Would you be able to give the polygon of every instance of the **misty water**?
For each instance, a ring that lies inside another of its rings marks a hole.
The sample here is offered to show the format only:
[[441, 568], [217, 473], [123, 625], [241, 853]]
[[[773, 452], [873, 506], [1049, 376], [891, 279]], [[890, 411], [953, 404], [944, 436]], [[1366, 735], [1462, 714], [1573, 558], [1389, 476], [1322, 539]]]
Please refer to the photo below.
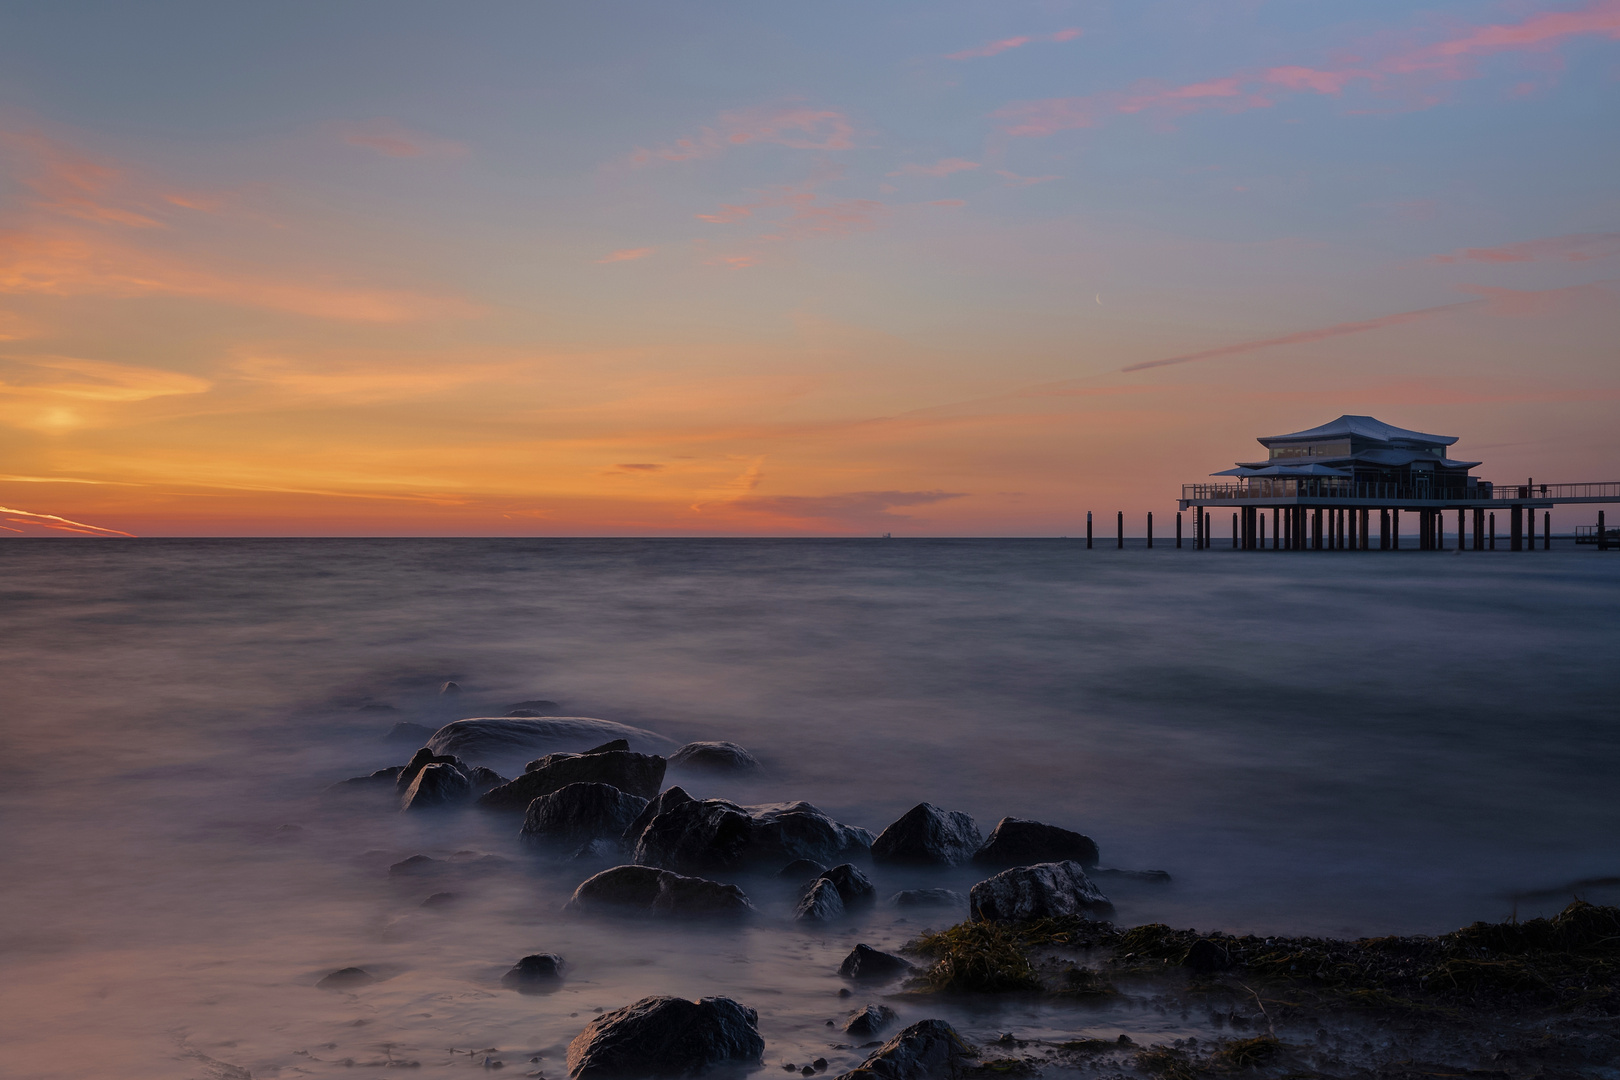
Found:
[[[524, 850], [514, 818], [473, 810], [403, 815], [389, 796], [333, 798], [331, 782], [405, 761], [416, 746], [384, 739], [399, 720], [434, 725], [547, 698], [563, 713], [629, 723], [674, 740], [733, 739], [765, 763], [752, 779], [670, 773], [689, 793], [753, 803], [803, 799], [873, 834], [920, 800], [972, 814], [985, 832], [1003, 815], [1039, 818], [1095, 837], [1105, 866], [1169, 871], [1172, 886], [1107, 882], [1120, 922], [1343, 936], [1442, 931], [1473, 921], [1553, 912], [1573, 893], [1614, 903], [1615, 889], [1581, 882], [1620, 875], [1620, 557], [1583, 550], [1524, 553], [1293, 553], [1086, 548], [1078, 541], [414, 540], [216, 541], [0, 543], [4, 873], [0, 880], [0, 1072], [18, 1077], [341, 1076], [463, 1072], [500, 1059], [510, 1075], [563, 1076], [563, 1049], [591, 1016], [648, 994], [729, 995], [759, 1010], [768, 1066], [826, 1056], [836, 1073], [861, 1059], [826, 1022], [881, 993], [838, 999], [837, 963], [857, 940], [888, 949], [966, 914], [906, 915], [884, 906], [827, 928], [791, 924], [791, 893], [763, 878], [736, 877], [761, 910], [749, 925], [721, 927], [566, 917], [559, 909], [586, 872]], [[1172, 1037], [1193, 1021], [1138, 1007], [897, 1000], [902, 1019], [943, 1016], [968, 1034]], [[560, 952], [572, 968], [558, 993], [520, 996], [498, 980], [521, 955]], [[972, 871], [897, 871], [869, 868], [882, 896], [914, 886], [970, 887]], [[457, 851], [503, 856], [509, 863], [465, 857], [433, 880], [389, 875], [388, 866], [418, 852], [447, 860]], [[381, 978], [351, 993], [315, 989], [321, 975], [354, 964]], [[423, 908], [441, 890], [460, 902]]]

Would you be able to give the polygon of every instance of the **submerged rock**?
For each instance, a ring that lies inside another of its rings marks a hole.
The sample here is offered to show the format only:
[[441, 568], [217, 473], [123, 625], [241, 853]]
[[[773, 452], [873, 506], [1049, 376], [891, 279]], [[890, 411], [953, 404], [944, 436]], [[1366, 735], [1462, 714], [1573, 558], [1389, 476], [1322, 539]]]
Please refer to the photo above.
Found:
[[658, 794], [666, 766], [662, 757], [617, 750], [581, 754], [561, 753], [548, 755], [534, 764], [522, 775], [485, 793], [478, 802], [482, 807], [501, 810], [526, 809], [533, 800], [577, 783], [605, 784], [641, 799], [649, 799]]
[[1088, 875], [1093, 878], [1139, 882], [1148, 884], [1167, 885], [1172, 882], [1172, 877], [1168, 872], [1161, 870], [1135, 870], [1112, 868], [1088, 868]]
[[570, 1080], [624, 1080], [635, 1077], [682, 1077], [720, 1065], [757, 1066], [763, 1053], [764, 1043], [757, 1030], [757, 1012], [726, 997], [712, 997], [694, 1001], [673, 997], [649, 997], [594, 1018], [568, 1046], [566, 1063]]
[[945, 1021], [930, 1019], [915, 1023], [903, 1029], [868, 1057], [859, 1068], [841, 1075], [837, 1080], [954, 1080], [965, 1075], [975, 1056], [959, 1035]]
[[503, 975], [501, 981], [503, 985], [517, 990], [521, 993], [542, 993], [554, 990], [560, 985], [566, 964], [562, 957], [554, 953], [531, 954], [520, 959], [515, 966]]
[[348, 967], [331, 972], [317, 982], [316, 987], [322, 989], [349, 989], [369, 984], [376, 981], [375, 977], [360, 967]]
[[872, 882], [853, 864], [845, 863], [825, 871], [819, 875], [817, 880], [828, 882], [835, 886], [844, 904], [851, 908], [874, 903], [876, 898], [876, 889]]
[[466, 776], [452, 765], [445, 763], [433, 763], [423, 767], [402, 798], [401, 809], [409, 811], [445, 808], [463, 803], [472, 796], [472, 785]]
[[774, 875], [778, 879], [789, 881], [797, 881], [812, 880], [817, 877], [827, 869], [825, 865], [810, 859], [797, 859], [789, 863]]
[[475, 793], [480, 794], [508, 782], [506, 778], [491, 769], [481, 766], [462, 767], [468, 778]]
[[617, 840], [627, 827], [646, 806], [648, 800], [628, 794], [613, 786], [601, 783], [573, 783], [533, 800], [528, 806], [520, 835], [531, 841], [543, 840], [578, 845], [596, 840], [609, 839]]
[[633, 848], [637, 840], [648, 824], [657, 816], [664, 811], [682, 803], [696, 801], [679, 786], [672, 786], [651, 799], [639, 815], [626, 829], [620, 839], [629, 848]]
[[863, 981], [879, 981], [897, 978], [914, 970], [912, 965], [902, 957], [874, 949], [863, 943], [857, 944], [840, 965], [839, 974], [845, 978]]
[[460, 895], [453, 892], [445, 891], [431, 894], [421, 902], [420, 906], [424, 908], [435, 909], [445, 908], [453, 906], [460, 901]]
[[967, 862], [982, 845], [982, 837], [973, 819], [966, 813], [942, 810], [927, 803], [921, 803], [885, 829], [872, 845], [873, 861], [894, 864], [952, 866]]
[[744, 772], [758, 770], [761, 764], [748, 750], [736, 743], [723, 741], [701, 741], [686, 744], [670, 755], [670, 765], [688, 769], [727, 772]]
[[393, 742], [407, 743], [417, 746], [423, 746], [437, 729], [413, 722], [401, 721], [394, 724], [385, 737], [386, 741]]
[[974, 854], [972, 860], [975, 865], [989, 867], [1013, 867], [1048, 862], [1075, 861], [1089, 870], [1097, 865], [1099, 854], [1097, 845], [1091, 838], [1074, 831], [1032, 820], [1005, 817], [999, 821], [986, 841]]
[[366, 775], [349, 778], [330, 785], [328, 791], [336, 792], [340, 791], [373, 788], [396, 787], [397, 778], [404, 766], [392, 766]]
[[817, 878], [808, 888], [795, 908], [794, 920], [800, 922], [825, 922], [837, 920], [846, 914], [846, 906], [836, 885], [826, 878]]
[[678, 874], [648, 866], [624, 865], [605, 870], [589, 878], [577, 888], [565, 906], [566, 911], [625, 913], [642, 911], [677, 917], [738, 917], [752, 914], [754, 910], [746, 895], [738, 886]]
[[441, 696], [448, 696], [459, 695], [461, 692], [461, 688], [455, 681], [446, 681], [441, 686], [439, 692]]
[[469, 771], [467, 766], [459, 759], [452, 755], [436, 755], [429, 749], [424, 747], [416, 751], [408, 763], [400, 768], [395, 778], [396, 788], [401, 795], [407, 791], [421, 770], [430, 764], [445, 764], [453, 766], [465, 776]]
[[634, 862], [684, 871], [722, 870], [802, 859], [837, 863], [869, 851], [872, 837], [866, 830], [842, 825], [808, 803], [800, 802], [746, 807], [721, 799], [698, 800], [672, 801], [648, 822], [635, 841]]
[[426, 744], [435, 754], [453, 754], [470, 761], [502, 760], [529, 756], [565, 745], [590, 746], [622, 737], [644, 752], [660, 752], [673, 747], [671, 741], [651, 732], [604, 720], [582, 717], [545, 716], [530, 718], [506, 717], [482, 717], [459, 720], [438, 729]]
[[625, 851], [621, 842], [615, 838], [597, 838], [582, 844], [569, 855], [569, 860], [575, 862], [592, 862], [601, 863], [605, 862], [619, 864], [623, 862]]
[[887, 902], [891, 906], [898, 908], [956, 907], [967, 904], [967, 898], [953, 890], [942, 888], [903, 890], [894, 894]]
[[1075, 915], [1106, 918], [1113, 914], [1113, 904], [1091, 883], [1078, 861], [1043, 863], [1009, 869], [974, 885], [970, 892], [970, 914], [975, 919], [1013, 922]]
[[842, 1026], [842, 1030], [853, 1036], [867, 1038], [874, 1036], [898, 1020], [898, 1014], [891, 1008], [884, 1005], [868, 1004], [863, 1008], [850, 1014]]
[[388, 872], [392, 876], [411, 876], [416, 877], [437, 875], [449, 869], [446, 863], [423, 854], [416, 854], [391, 865]]

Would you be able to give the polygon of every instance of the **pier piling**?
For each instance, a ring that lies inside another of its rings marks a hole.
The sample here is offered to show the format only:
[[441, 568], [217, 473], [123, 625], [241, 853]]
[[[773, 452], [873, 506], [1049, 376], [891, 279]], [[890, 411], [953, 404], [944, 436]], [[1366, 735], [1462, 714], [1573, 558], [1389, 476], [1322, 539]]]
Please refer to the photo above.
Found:
[[1086, 548], [1090, 550], [1093, 546], [1093, 514], [1088, 510], [1086, 522]]
[[1117, 549], [1123, 549], [1123, 511], [1117, 511]]
[[1543, 521], [1543, 550], [1550, 550], [1550, 542], [1551, 538], [1550, 531], [1550, 511], [1545, 511]]
[[1597, 542], [1599, 551], [1608, 551], [1608, 543], [1605, 526], [1605, 512], [1599, 509], [1597, 521]]
[[1150, 550], [1153, 546], [1153, 517], [1152, 512], [1147, 512], [1147, 546]]
[[1176, 541], [1175, 545], [1178, 550], [1182, 547], [1182, 514], [1177, 511], [1176, 518]]

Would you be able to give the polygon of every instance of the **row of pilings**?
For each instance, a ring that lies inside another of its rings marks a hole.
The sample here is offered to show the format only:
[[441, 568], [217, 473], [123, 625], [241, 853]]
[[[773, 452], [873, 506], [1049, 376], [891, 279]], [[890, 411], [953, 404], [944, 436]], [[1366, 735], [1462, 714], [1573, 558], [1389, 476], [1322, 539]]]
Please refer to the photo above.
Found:
[[[1232, 513], [1231, 549], [1264, 550], [1268, 548], [1267, 508], [1271, 513], [1269, 544], [1270, 550], [1401, 550], [1400, 508], [1344, 508], [1291, 506], [1287, 507], [1246, 507]], [[1498, 550], [1496, 512], [1472, 508], [1472, 544], [1466, 527], [1469, 510], [1458, 508], [1455, 550]], [[1534, 509], [1511, 505], [1505, 546], [1512, 551], [1535, 550], [1537, 535]], [[1446, 550], [1445, 510], [1423, 509], [1408, 512], [1418, 515], [1417, 550]], [[1210, 511], [1201, 506], [1195, 508], [1192, 547], [1202, 550], [1216, 547]], [[1125, 542], [1125, 519], [1122, 511], [1116, 513], [1116, 547], [1123, 549]], [[1543, 551], [1551, 547], [1550, 512], [1544, 512], [1541, 533]], [[1183, 548], [1183, 513], [1175, 513], [1174, 547]], [[1085, 540], [1087, 548], [1095, 547], [1093, 514], [1087, 511]], [[1146, 517], [1146, 543], [1151, 549], [1155, 542], [1153, 513]], [[1376, 544], [1373, 537], [1373, 513], [1378, 514]]]

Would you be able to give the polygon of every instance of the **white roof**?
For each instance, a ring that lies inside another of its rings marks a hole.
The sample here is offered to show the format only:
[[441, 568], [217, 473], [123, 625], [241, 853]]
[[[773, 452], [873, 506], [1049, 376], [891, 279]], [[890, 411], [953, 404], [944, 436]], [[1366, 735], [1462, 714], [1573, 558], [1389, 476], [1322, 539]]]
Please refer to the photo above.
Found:
[[1398, 440], [1448, 446], [1458, 441], [1458, 437], [1428, 434], [1390, 425], [1369, 416], [1343, 415], [1336, 419], [1318, 427], [1288, 434], [1259, 438], [1260, 443], [1269, 447], [1274, 442], [1286, 442], [1328, 438], [1356, 436], [1386, 442]]

